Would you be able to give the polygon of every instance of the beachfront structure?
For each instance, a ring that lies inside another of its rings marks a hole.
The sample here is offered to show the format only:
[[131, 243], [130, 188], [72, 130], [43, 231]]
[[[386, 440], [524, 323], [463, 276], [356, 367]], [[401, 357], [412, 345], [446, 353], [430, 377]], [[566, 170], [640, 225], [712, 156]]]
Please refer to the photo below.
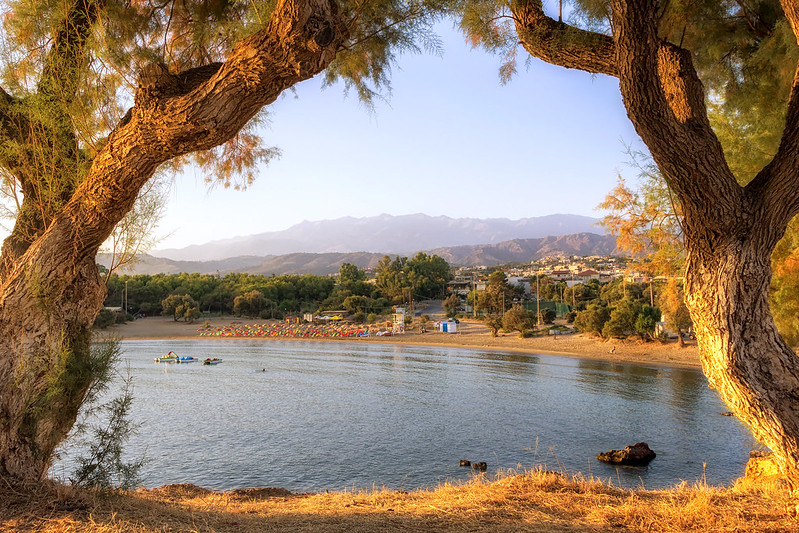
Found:
[[404, 333], [405, 327], [405, 319], [406, 313], [405, 308], [401, 307], [395, 307], [393, 315], [393, 321], [392, 334], [399, 334]]

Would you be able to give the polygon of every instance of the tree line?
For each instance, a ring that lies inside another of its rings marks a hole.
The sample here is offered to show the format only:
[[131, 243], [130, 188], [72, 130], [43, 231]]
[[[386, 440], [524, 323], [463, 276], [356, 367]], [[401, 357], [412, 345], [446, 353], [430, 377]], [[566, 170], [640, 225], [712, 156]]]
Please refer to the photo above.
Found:
[[[412, 258], [397, 256], [393, 259], [386, 255], [377, 266], [374, 278], [370, 280], [366, 271], [348, 263], [342, 264], [336, 276], [304, 275], [270, 276], [234, 273], [224, 275], [200, 274], [111, 275], [107, 283], [108, 293], [105, 303], [106, 307], [125, 307], [128, 315], [167, 315], [179, 319], [193, 320], [204, 314], [231, 314], [268, 319], [309, 312], [339, 310], [351, 313], [356, 321], [365, 321], [390, 312], [393, 305], [442, 296], [452, 276], [450, 265], [440, 257], [419, 252]], [[100, 318], [107, 322], [107, 314]]]

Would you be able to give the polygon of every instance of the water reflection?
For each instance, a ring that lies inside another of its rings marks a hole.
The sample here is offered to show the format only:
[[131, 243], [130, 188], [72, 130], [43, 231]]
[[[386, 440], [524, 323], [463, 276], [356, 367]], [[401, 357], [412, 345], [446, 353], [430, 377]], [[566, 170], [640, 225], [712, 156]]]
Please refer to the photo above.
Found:
[[[131, 457], [149, 449], [145, 483], [150, 486], [186, 481], [217, 489], [277, 485], [296, 491], [378, 486], [410, 489], [468, 477], [471, 470], [459, 468], [458, 459], [489, 462], [490, 469], [541, 466], [613, 478], [615, 484], [653, 488], [702, 477], [702, 462], [708, 463], [707, 481], [725, 484], [742, 473], [752, 440], [734, 419], [716, 414], [724, 409], [699, 372], [560, 357], [448, 348], [349, 343], [236, 341], [127, 341], [123, 343], [135, 381], [134, 419], [144, 426], [128, 447]], [[596, 453], [645, 439], [659, 456], [648, 468], [618, 470], [595, 461]], [[171, 350], [188, 355], [222, 357], [225, 363], [217, 366], [153, 364], [153, 357]], [[214, 461], [204, 460], [211, 451]]]

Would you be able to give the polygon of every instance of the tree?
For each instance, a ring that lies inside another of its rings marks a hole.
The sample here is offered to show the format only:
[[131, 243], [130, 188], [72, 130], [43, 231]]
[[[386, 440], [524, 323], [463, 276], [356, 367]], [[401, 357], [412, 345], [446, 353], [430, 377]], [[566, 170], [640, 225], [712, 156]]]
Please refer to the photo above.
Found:
[[235, 297], [233, 308], [235, 314], [239, 316], [259, 317], [262, 312], [267, 306], [269, 303], [262, 293], [256, 289]]
[[436, 255], [430, 256], [423, 252], [419, 252], [412, 258], [407, 263], [409, 270], [409, 280], [413, 289], [414, 295], [420, 298], [437, 298], [442, 297], [446, 285], [452, 278], [449, 264], [442, 258]]
[[407, 258], [398, 256], [393, 260], [388, 256], [384, 256], [378, 263], [376, 270], [375, 285], [386, 297], [396, 303], [405, 302], [410, 286], [405, 268], [407, 264]]
[[539, 321], [544, 324], [552, 324], [556, 318], [557, 314], [553, 309], [547, 307], [541, 309], [539, 313]]
[[657, 303], [665, 316], [667, 328], [677, 332], [679, 345], [684, 348], [683, 332], [692, 327], [692, 323], [690, 314], [685, 304], [683, 285], [677, 279], [671, 278], [661, 292]]
[[630, 189], [620, 175], [617, 185], [598, 207], [609, 212], [600, 222], [612, 234], [616, 235], [618, 249], [628, 251], [636, 261], [634, 266], [654, 276], [677, 276], [683, 270], [685, 253], [682, 235], [680, 206], [675, 200], [664, 179], [653, 164], [643, 165], [638, 161], [642, 156], [635, 155], [633, 160], [639, 168], [640, 187], [636, 190]]
[[637, 317], [641, 310], [641, 305], [633, 300], [626, 299], [619, 302], [612, 308], [609, 318], [602, 328], [602, 336], [606, 338], [623, 338], [635, 332], [635, 326]]
[[172, 315], [175, 321], [182, 319], [191, 322], [200, 316], [199, 306], [195, 300], [188, 294], [181, 295], [173, 294], [164, 299], [161, 303], [162, 309], [162, 314], [167, 316]]
[[598, 304], [590, 304], [586, 309], [577, 313], [573, 322], [576, 329], [581, 332], [594, 334], [601, 337], [606, 323], [610, 317], [610, 310], [605, 306]]
[[[482, 2], [466, 6], [462, 24], [476, 41], [496, 50], [515, 37], [532, 56], [556, 65], [616, 77], [629, 117], [684, 212], [682, 228], [687, 252], [685, 272], [686, 301], [696, 329], [703, 368], [712, 387], [761, 442], [772, 449], [793, 490], [799, 491], [799, 413], [795, 408], [799, 386], [799, 359], [778, 333], [768, 305], [772, 252], [799, 208], [799, 77], [795, 78], [799, 29], [799, 4], [788, 0], [732, 3], [719, 1], [671, 2], [644, 0], [581, 1], [575, 6], [590, 24], [583, 27], [560, 22], [546, 15], [539, 0], [517, 0], [510, 3], [508, 13]], [[737, 118], [728, 125], [741, 134], [738, 142], [744, 145], [753, 137], [747, 130], [753, 111], [785, 102], [783, 117], [776, 121], [779, 144], [741, 185], [708, 116], [708, 101], [720, 102], [728, 116]], [[512, 75], [512, 64], [504, 70]]]
[[154, 178], [151, 182], [147, 183], [136, 199], [132, 208], [114, 228], [100, 251], [110, 254], [109, 266], [105, 276], [106, 283], [112, 273], [123, 267], [135, 264], [138, 260], [141, 254], [145, 253], [157, 244], [159, 240], [156, 236], [155, 229], [165, 210], [169, 187], [161, 180]]
[[503, 326], [503, 318], [501, 315], [493, 314], [489, 314], [484, 317], [484, 322], [489, 328], [491, 332], [491, 337], [497, 337], [499, 331]]
[[483, 310], [491, 314], [497, 313], [501, 315], [513, 305], [513, 300], [519, 293], [507, 282], [507, 277], [504, 272], [500, 270], [496, 270], [489, 275], [488, 282], [485, 290], [471, 296], [472, 301], [476, 298], [476, 306], [478, 310]]
[[275, 155], [247, 128], [264, 108], [291, 86], [326, 70], [327, 82], [342, 79], [365, 100], [387, 84], [391, 62], [398, 52], [430, 44], [431, 13], [441, 9], [437, 1], [363, 3], [347, 0], [289, 0], [241, 2], [112, 2], [105, 0], [57, 0], [53, 2], [3, 2], [3, 45], [0, 98], [0, 178], [22, 193], [12, 234], [3, 242], [0, 264], [0, 420], [0, 475], [11, 480], [36, 481], [45, 475], [54, 449], [73, 424], [95, 370], [90, 354], [90, 329], [107, 293], [95, 267], [95, 254], [131, 208], [158, 168], [181, 167], [191, 153], [204, 172], [225, 185], [247, 186], [258, 163]]
[[510, 332], [515, 331], [519, 331], [519, 336], [521, 337], [525, 336], [527, 330], [532, 329], [535, 325], [534, 315], [519, 305], [513, 305], [511, 309], [508, 310], [502, 318], [502, 328], [506, 331]]
[[453, 293], [443, 300], [442, 305], [445, 311], [447, 317], [452, 317], [456, 316], [459, 306], [460, 308], [461, 302], [460, 297], [456, 294]]
[[647, 336], [653, 339], [655, 329], [658, 322], [660, 321], [661, 313], [659, 309], [648, 305], [643, 305], [636, 319], [634, 326], [635, 330], [643, 341]]

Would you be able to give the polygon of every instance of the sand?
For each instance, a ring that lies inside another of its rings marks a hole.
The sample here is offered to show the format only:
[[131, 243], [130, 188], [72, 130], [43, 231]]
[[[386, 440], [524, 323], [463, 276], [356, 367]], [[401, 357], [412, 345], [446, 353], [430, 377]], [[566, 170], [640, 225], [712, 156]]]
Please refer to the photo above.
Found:
[[[681, 349], [675, 341], [665, 343], [655, 342], [642, 342], [636, 339], [605, 341], [582, 334], [524, 338], [519, 338], [516, 333], [500, 333], [498, 337], [491, 337], [489, 329], [479, 321], [466, 319], [461, 321], [458, 334], [431, 332], [432, 324], [428, 324], [428, 332], [423, 334], [414, 331], [399, 335], [387, 337], [332, 339], [319, 339], [330, 342], [378, 342], [396, 344], [437, 345], [509, 351], [528, 353], [542, 353], [581, 357], [611, 361], [685, 367], [700, 368], [698, 350], [693, 342]], [[102, 333], [125, 340], [140, 339], [208, 339], [217, 342], [236, 342], [240, 337], [200, 337], [198, 330], [208, 321], [213, 328], [234, 324], [262, 324], [265, 320], [253, 320], [234, 317], [216, 317], [200, 320], [192, 324], [163, 317], [148, 317], [121, 325], [114, 325]], [[264, 337], [245, 337], [269, 343], [274, 338]], [[295, 339], [299, 342], [318, 342], [317, 340]]]

